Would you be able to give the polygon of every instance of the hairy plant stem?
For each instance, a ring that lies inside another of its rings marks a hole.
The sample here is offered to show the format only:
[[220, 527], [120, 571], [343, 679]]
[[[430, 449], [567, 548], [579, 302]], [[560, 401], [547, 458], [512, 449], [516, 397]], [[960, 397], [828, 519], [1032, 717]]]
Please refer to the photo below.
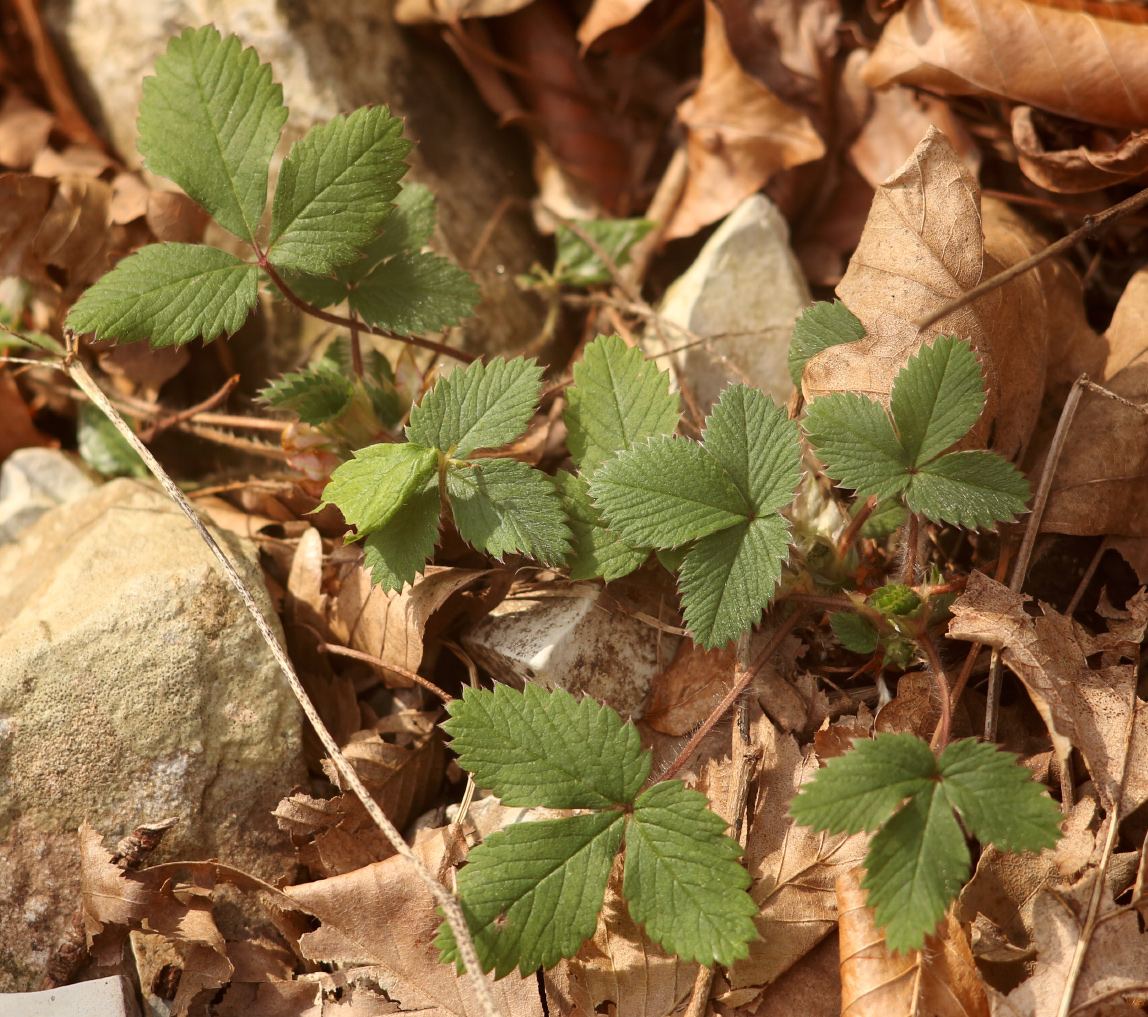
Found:
[[917, 556], [920, 528], [919, 516], [915, 513], [910, 513], [905, 530], [905, 558], [902, 582], [910, 587], [915, 585], [917, 565]]
[[[333, 764], [397, 853], [413, 866], [442, 909], [453, 933], [465, 968], [486, 1017], [498, 1016], [474, 943], [457, 899], [431, 872], [412, 850], [369, 793], [356, 772], [341, 751], [300, 681], [289, 657], [230, 560], [200, 519], [191, 503], [110, 403], [81, 363], [71, 355], [64, 365], [64, 369], [81, 390], [96, 404], [139, 455], [167, 493], [176, 503], [213, 554], [236, 589]], [[74, 335], [68, 335], [70, 347], [74, 347]]]
[[878, 500], [876, 495], [871, 495], [864, 503], [850, 522], [840, 538], [837, 549], [838, 556], [843, 559], [858, 537], [862, 528], [876, 507]]
[[937, 753], [948, 745], [951, 735], [951, 725], [952, 711], [950, 687], [935, 644], [926, 630], [922, 628], [917, 638], [918, 643], [924, 652], [932, 671], [937, 688], [941, 711], [940, 721], [931, 741], [930, 748]]
[[364, 373], [359, 320], [356, 313], [352, 312], [349, 316], [349, 320], [354, 323], [349, 326], [349, 341], [352, 365], [352, 370], [356, 378], [361, 379]]

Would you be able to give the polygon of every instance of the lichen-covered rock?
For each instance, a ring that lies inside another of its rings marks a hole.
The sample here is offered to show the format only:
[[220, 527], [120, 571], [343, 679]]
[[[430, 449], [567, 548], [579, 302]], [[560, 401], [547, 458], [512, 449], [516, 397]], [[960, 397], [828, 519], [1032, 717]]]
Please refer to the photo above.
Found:
[[[146, 482], [124, 479], [111, 482], [79, 501], [50, 510], [14, 543], [0, 548], [0, 858], [0, 913], [7, 916], [0, 932], [0, 991], [38, 988], [43, 966], [78, 905], [78, 826], [85, 817], [111, 842], [142, 823], [178, 816], [154, 860], [213, 857], [272, 879], [290, 872], [291, 847], [269, 813], [303, 776], [300, 711], [240, 599], [199, 537], [168, 497]], [[217, 530], [217, 537], [277, 628], [252, 543]]]
[[29, 447], [15, 451], [5, 459], [0, 470], [0, 543], [10, 542], [47, 511], [57, 505], [76, 500], [91, 492], [97, 484], [94, 474], [83, 466], [75, 457], [56, 449]]

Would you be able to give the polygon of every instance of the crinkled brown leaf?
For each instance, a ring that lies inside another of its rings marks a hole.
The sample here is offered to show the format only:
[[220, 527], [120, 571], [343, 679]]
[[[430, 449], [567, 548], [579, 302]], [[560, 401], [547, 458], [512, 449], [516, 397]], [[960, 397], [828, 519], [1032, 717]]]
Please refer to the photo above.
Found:
[[1083, 193], [1129, 182], [1148, 172], [1148, 131], [1133, 132], [1111, 147], [1093, 149], [1080, 145], [1070, 148], [1048, 148], [1042, 129], [1044, 117], [1027, 105], [1013, 108], [1011, 116], [1013, 142], [1017, 149], [1018, 162], [1023, 172], [1031, 181], [1048, 190], [1061, 193]]
[[0, 276], [20, 276], [22, 265], [52, 199], [54, 188], [51, 181], [32, 175], [16, 173], [2, 173], [0, 177]]
[[705, 650], [688, 640], [683, 640], [669, 666], [652, 680], [650, 690], [640, 716], [652, 728], [665, 734], [680, 736], [691, 733], [713, 710], [733, 685], [735, 654], [732, 649]]
[[31, 166], [38, 152], [45, 146], [56, 119], [51, 113], [32, 103], [14, 90], [10, 90], [0, 105], [0, 164], [13, 169], [25, 169]]

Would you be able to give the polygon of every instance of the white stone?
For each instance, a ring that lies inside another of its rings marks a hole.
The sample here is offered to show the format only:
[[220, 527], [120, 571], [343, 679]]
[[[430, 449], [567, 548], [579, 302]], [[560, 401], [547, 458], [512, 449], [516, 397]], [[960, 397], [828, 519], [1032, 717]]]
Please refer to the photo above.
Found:
[[667, 353], [693, 340], [674, 328], [663, 326], [661, 336], [648, 327], [642, 342], [648, 353], [658, 356], [658, 366], [684, 378], [700, 412], [705, 413], [728, 384], [745, 383], [763, 390], [783, 406], [789, 399], [793, 386], [788, 367], [788, 351], [794, 321], [811, 299], [800, 265], [789, 246], [788, 226], [777, 207], [763, 195], [754, 195], [742, 201], [704, 245], [693, 265], [668, 288], [658, 312], [667, 320], [708, 341], [676, 353]]
[[47, 448], [29, 447], [11, 453], [0, 468], [0, 544], [13, 540], [50, 508], [79, 499], [96, 488], [97, 483], [89, 471], [67, 453]]
[[35, 992], [0, 994], [0, 1017], [138, 1017], [139, 1011], [130, 984], [123, 976], [117, 975]]

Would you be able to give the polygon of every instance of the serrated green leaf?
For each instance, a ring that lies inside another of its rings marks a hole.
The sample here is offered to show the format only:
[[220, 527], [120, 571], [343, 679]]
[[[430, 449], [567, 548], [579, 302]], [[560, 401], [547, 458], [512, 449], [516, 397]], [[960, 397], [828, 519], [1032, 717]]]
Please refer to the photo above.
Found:
[[268, 258], [276, 266], [323, 276], [359, 258], [361, 249], [377, 237], [399, 191], [399, 181], [408, 168], [404, 160], [413, 145], [401, 137], [402, 121], [392, 116], [385, 106], [362, 108], [315, 127], [296, 143], [282, 164], [274, 198]]
[[932, 934], [950, 902], [954, 899], [969, 876], [970, 862], [968, 847], [943, 786], [930, 781], [873, 836], [865, 861], [866, 873], [861, 886], [868, 890], [867, 905], [874, 908], [877, 925], [884, 927], [886, 946], [901, 953], [921, 947], [926, 935]]
[[865, 337], [866, 333], [863, 325], [840, 301], [820, 301], [805, 309], [795, 322], [788, 358], [790, 373], [795, 386], [801, 388], [801, 376], [805, 363], [823, 350], [833, 346], [857, 341]]
[[77, 433], [77, 449], [84, 462], [103, 476], [124, 476], [145, 477], [149, 475], [149, 470], [138, 454], [99, 408], [86, 402], [80, 405]]
[[[594, 934], [609, 875], [623, 836], [626, 820], [621, 812], [603, 812], [567, 818], [514, 824], [496, 832], [471, 852], [457, 879], [463, 912], [485, 972], [493, 968], [497, 979], [517, 968], [524, 976], [575, 954], [583, 942]], [[461, 958], [448, 924], [444, 922], [436, 940], [443, 962], [454, 962], [462, 974]]]
[[[861, 525], [860, 536], [865, 538], [878, 539], [892, 534], [904, 524], [908, 514], [900, 495], [880, 500], [867, 520]], [[864, 499], [857, 499], [850, 511], [851, 518], [857, 515], [864, 504]]]
[[675, 574], [680, 570], [688, 553], [696, 545], [696, 541], [691, 541], [677, 548], [667, 549], [660, 548], [655, 550], [655, 554], [662, 566], [669, 572]]
[[679, 418], [679, 396], [669, 391], [669, 372], [659, 372], [654, 363], [646, 360], [640, 349], [628, 347], [618, 335], [600, 335], [586, 347], [582, 359], [573, 368], [574, 385], [568, 389], [564, 421], [568, 431], [567, 444], [572, 458], [584, 476], [590, 477], [599, 464], [613, 453], [629, 448], [632, 443], [654, 436], [674, 434]]
[[1011, 464], [995, 453], [984, 451], [968, 451], [948, 454], [926, 464], [912, 478], [905, 495], [910, 510], [935, 521], [947, 522], [971, 528], [991, 526], [995, 521], [1010, 521], [1026, 511], [1030, 491], [1027, 479]]
[[283, 104], [282, 87], [273, 82], [270, 65], [261, 64], [253, 48], [243, 49], [235, 35], [223, 39], [214, 27], [188, 29], [169, 42], [166, 52], [156, 62], [156, 75], [144, 79], [138, 122], [138, 147], [148, 169], [177, 183], [226, 229], [252, 244], [267, 201], [268, 168], [288, 112]]
[[221, 250], [205, 246], [173, 243], [150, 245], [125, 258], [87, 290], [73, 306], [67, 317], [66, 326], [80, 333], [95, 333], [98, 338], [117, 338], [124, 343], [150, 338], [153, 347], [181, 345], [201, 336], [207, 341], [240, 329], [257, 300], [258, 269]]
[[908, 465], [887, 413], [880, 404], [856, 393], [846, 392], [823, 396], [810, 403], [805, 430], [825, 468], [827, 474], [862, 497], [875, 493], [880, 498], [893, 496], [908, 483]]
[[457, 368], [435, 386], [411, 412], [407, 433], [409, 440], [447, 452], [454, 448], [453, 456], [462, 459], [479, 447], [499, 447], [512, 441], [525, 431], [540, 396], [541, 369], [533, 359], [517, 357], [511, 360], [496, 358], [488, 363], [476, 361], [463, 369]]
[[432, 557], [438, 538], [438, 527], [441, 507], [436, 478], [432, 477], [423, 490], [409, 498], [382, 529], [370, 534], [363, 542], [364, 554], [363, 567], [370, 571], [373, 585], [381, 586], [385, 592], [401, 590], [406, 583], [413, 583], [418, 573], [422, 572]]
[[843, 756], [831, 758], [809, 783], [805, 784], [791, 803], [790, 813], [797, 823], [835, 834], [876, 830], [902, 800], [918, 793], [931, 783], [936, 773], [936, 762], [926, 743], [910, 734], [880, 734], [875, 739], [856, 742], [853, 749]]
[[725, 835], [726, 822], [709, 810], [707, 797], [675, 780], [656, 784], [637, 798], [626, 833], [626, 853], [623, 890], [633, 920], [644, 925], [648, 936], [679, 957], [706, 965], [717, 963], [728, 965], [748, 955], [748, 942], [758, 937], [752, 919], [759, 909], [746, 892], [751, 880], [748, 873], [736, 860], [742, 852], [737, 842]]
[[923, 346], [896, 375], [890, 398], [890, 407], [907, 463], [918, 467], [932, 459], [965, 436], [980, 416], [985, 400], [985, 390], [980, 366], [970, 344], [955, 337], [939, 336], [931, 347]]
[[745, 521], [751, 513], [745, 499], [715, 459], [696, 442], [680, 436], [662, 436], [636, 445], [601, 464], [590, 481], [590, 495], [612, 531], [634, 546], [672, 547]]
[[[612, 277], [609, 269], [588, 244], [565, 225], [559, 224], [556, 229], [557, 256], [553, 276], [562, 284], [583, 287], [610, 282]], [[579, 227], [591, 236], [618, 268], [626, 265], [630, 260], [629, 249], [653, 228], [654, 222], [644, 219], [619, 219], [615, 220], [580, 220]]]
[[773, 598], [782, 571], [781, 567], [789, 552], [789, 528], [787, 520], [774, 512], [751, 520], [745, 520], [731, 527], [701, 538], [685, 557], [680, 573], [679, 584], [686, 625], [696, 643], [708, 649], [721, 647], [759, 623], [763, 611]]
[[702, 445], [719, 463], [738, 487], [755, 513], [762, 515], [773, 512], [792, 501], [802, 475], [800, 439], [796, 422], [788, 420], [786, 410], [775, 406], [760, 390], [743, 385], [733, 385], [726, 388], [706, 421]]
[[642, 750], [638, 730], [630, 723], [623, 723], [617, 712], [586, 697], [579, 701], [563, 689], [550, 691], [528, 683], [522, 693], [497, 683], [492, 691], [468, 688], [446, 707], [451, 717], [441, 725], [452, 738], [451, 747], [459, 756], [459, 765], [474, 774], [476, 784], [490, 789], [508, 806], [567, 808], [604, 808], [631, 803], [649, 774], [651, 754]]
[[572, 535], [568, 527], [561, 497], [546, 475], [522, 462], [511, 459], [489, 459], [480, 461], [470, 468], [451, 466], [447, 472], [447, 486], [455, 521], [461, 536], [479, 550], [499, 559], [510, 553], [524, 553], [548, 565], [563, 565], [570, 553]]
[[879, 635], [867, 621], [855, 614], [844, 612], [830, 613], [830, 623], [834, 634], [843, 647], [852, 652], [869, 655], [875, 651]]
[[411, 443], [380, 443], [355, 451], [353, 459], [340, 465], [333, 473], [323, 493], [323, 504], [334, 504], [340, 509], [347, 523], [356, 527], [361, 536], [383, 528], [413, 495], [424, 487], [436, 468], [438, 460], [437, 451]]
[[301, 421], [313, 426], [320, 426], [340, 416], [346, 409], [354, 395], [354, 385], [349, 379], [328, 368], [318, 366], [286, 374], [262, 390], [259, 395], [260, 400], [270, 406], [295, 412]]
[[572, 580], [586, 580], [600, 577], [609, 582], [628, 574], [641, 566], [649, 556], [650, 548], [637, 548], [622, 542], [607, 530], [589, 496], [588, 484], [584, 478], [561, 470], [552, 478], [561, 490], [570, 528], [574, 538], [574, 552], [568, 564]]
[[1059, 825], [1063, 817], [1044, 787], [1033, 780], [1031, 772], [1011, 753], [1002, 751], [995, 745], [967, 738], [950, 743], [938, 761], [938, 770], [949, 801], [957, 809], [970, 833], [982, 842], [1009, 851], [1037, 851], [1053, 846], [1061, 835]]
[[458, 324], [471, 313], [479, 298], [479, 289], [468, 273], [445, 258], [429, 252], [402, 252], [379, 265], [350, 291], [350, 306], [366, 323], [404, 334], [437, 332]]

